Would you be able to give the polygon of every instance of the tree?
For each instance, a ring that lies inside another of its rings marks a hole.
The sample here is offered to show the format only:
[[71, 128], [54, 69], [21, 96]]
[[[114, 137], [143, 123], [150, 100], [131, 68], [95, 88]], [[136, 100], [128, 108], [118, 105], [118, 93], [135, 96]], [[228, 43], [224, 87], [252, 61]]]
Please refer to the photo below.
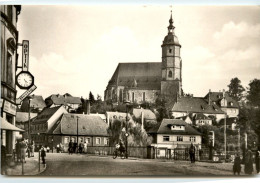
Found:
[[251, 105], [255, 107], [260, 107], [260, 81], [259, 79], [255, 79], [251, 81], [250, 80], [249, 87], [247, 98], [250, 104]]
[[95, 101], [95, 100], [94, 96], [90, 90], [89, 95], [89, 99], [91, 106]]
[[155, 106], [156, 110], [158, 113], [156, 115], [158, 123], [159, 122], [160, 122], [165, 118], [169, 118], [169, 116], [168, 112], [166, 108], [166, 102], [164, 98], [160, 97], [158, 97], [155, 102]]
[[234, 78], [232, 78], [229, 85], [228, 84], [229, 89], [229, 93], [235, 100], [239, 101], [241, 100], [243, 96], [243, 92], [245, 91], [244, 87], [241, 85], [241, 81], [236, 77]]

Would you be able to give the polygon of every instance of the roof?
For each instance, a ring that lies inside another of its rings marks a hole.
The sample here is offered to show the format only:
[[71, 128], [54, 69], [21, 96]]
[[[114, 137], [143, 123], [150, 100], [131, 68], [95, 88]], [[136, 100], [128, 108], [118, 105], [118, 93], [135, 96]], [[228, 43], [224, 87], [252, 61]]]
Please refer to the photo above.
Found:
[[197, 115], [196, 113], [195, 120], [212, 120], [210, 118], [205, 115], [201, 113], [198, 113]]
[[38, 115], [33, 122], [34, 123], [47, 122], [53, 115], [54, 114], [55, 114], [57, 110], [61, 107], [63, 106], [57, 106], [59, 107], [48, 108], [44, 108]]
[[1, 117], [1, 129], [6, 130], [14, 131], [18, 131], [22, 132], [25, 131], [21, 129], [16, 127], [16, 126], [8, 122]]
[[[28, 121], [29, 116], [28, 112], [17, 112], [16, 115], [16, 122], [24, 122]], [[37, 113], [30, 113], [30, 119], [31, 119], [37, 116]]]
[[[233, 123], [237, 123], [238, 119], [239, 118], [234, 118], [236, 117], [232, 118], [226, 118], [226, 122], [227, 125], [232, 125]], [[219, 125], [224, 125], [224, 121], [225, 119], [221, 119], [219, 122]]]
[[[109, 119], [111, 119], [114, 118], [112, 119], [125, 120], [126, 118], [126, 113], [120, 112], [108, 112], [107, 110], [106, 115], [107, 117], [108, 115]], [[131, 120], [131, 116], [128, 112], [128, 118], [129, 116]]]
[[161, 84], [161, 62], [141, 62], [139, 63], [119, 63], [116, 70], [113, 75], [108, 85], [112, 85], [125, 86], [131, 88], [141, 89], [152, 90], [160, 90]]
[[[32, 95], [30, 96], [31, 98], [30, 103], [30, 107], [35, 109], [39, 108], [37, 109], [42, 109], [46, 107], [45, 101], [44, 100], [42, 96], [38, 95]], [[29, 102], [28, 98], [25, 98], [22, 103], [21, 107], [21, 111], [26, 112], [28, 111]]]
[[63, 114], [59, 122], [58, 122], [55, 127], [57, 127], [48, 133], [58, 134], [71, 135], [76, 135], [77, 133], [77, 120], [78, 122], [78, 135], [98, 136], [109, 136], [107, 131], [108, 125], [98, 116], [94, 116], [82, 114]]
[[106, 115], [105, 114], [93, 113], [88, 114], [91, 116], [99, 116], [102, 120], [106, 120]]
[[170, 105], [170, 110], [174, 112], [194, 112], [199, 113], [216, 114], [224, 114], [224, 113], [218, 105], [211, 103], [213, 104], [208, 105], [207, 101], [203, 98], [195, 97], [182, 97], [177, 99], [179, 100], [171, 106]]
[[[156, 129], [152, 129], [154, 130], [147, 132], [149, 133], [166, 134], [186, 135], [202, 135], [197, 130], [192, 127], [187, 123], [182, 120], [178, 119], [163, 119], [163, 120], [157, 127], [157, 131]], [[171, 130], [171, 126], [173, 125], [176, 125], [185, 126], [185, 130]]]
[[141, 113], [142, 111], [144, 115], [144, 119], [151, 120], [156, 120], [156, 116], [151, 110], [147, 109], [142, 109], [144, 108], [138, 109], [139, 108], [134, 108], [133, 110], [133, 114], [135, 117], [136, 118], [141, 118]]
[[[231, 96], [230, 96], [228, 92], [225, 92], [225, 98], [227, 101], [227, 107], [234, 108], [239, 108], [239, 103]], [[210, 92], [210, 99], [211, 101], [216, 103], [216, 104], [220, 105], [220, 102], [223, 98], [223, 92]], [[208, 99], [209, 93], [207, 93], [208, 94], [204, 97], [207, 101]], [[231, 101], [234, 104], [232, 105], [231, 106]]]
[[68, 94], [63, 95], [65, 96], [61, 95], [57, 94], [57, 95], [54, 94], [45, 99], [46, 100], [52, 100], [53, 104], [58, 105], [76, 104], [81, 104], [82, 102], [81, 103], [81, 98], [77, 97], [73, 97], [68, 95]]

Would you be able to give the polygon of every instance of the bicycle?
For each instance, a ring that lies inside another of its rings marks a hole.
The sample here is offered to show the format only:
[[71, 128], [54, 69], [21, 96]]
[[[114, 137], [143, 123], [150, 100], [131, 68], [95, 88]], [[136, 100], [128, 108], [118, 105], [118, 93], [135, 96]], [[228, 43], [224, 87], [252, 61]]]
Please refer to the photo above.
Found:
[[120, 150], [116, 149], [113, 153], [113, 159], [115, 159], [119, 156], [117, 155], [120, 155], [121, 159], [125, 159], [125, 151], [123, 151], [121, 152]]

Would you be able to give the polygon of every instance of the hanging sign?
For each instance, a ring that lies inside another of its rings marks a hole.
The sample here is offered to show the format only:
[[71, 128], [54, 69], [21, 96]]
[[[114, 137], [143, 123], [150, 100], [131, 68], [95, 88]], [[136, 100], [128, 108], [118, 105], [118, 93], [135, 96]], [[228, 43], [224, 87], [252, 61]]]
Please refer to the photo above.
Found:
[[23, 40], [22, 47], [23, 45], [22, 54], [22, 70], [24, 71], [28, 71], [29, 69], [29, 41], [27, 40]]
[[26, 91], [17, 99], [16, 100], [16, 104], [18, 104], [18, 106], [21, 102], [22, 101], [29, 95], [37, 88], [34, 84], [33, 86]]
[[4, 100], [4, 104], [3, 111], [4, 111], [10, 114], [15, 115], [16, 115], [16, 105], [9, 102], [10, 101]]

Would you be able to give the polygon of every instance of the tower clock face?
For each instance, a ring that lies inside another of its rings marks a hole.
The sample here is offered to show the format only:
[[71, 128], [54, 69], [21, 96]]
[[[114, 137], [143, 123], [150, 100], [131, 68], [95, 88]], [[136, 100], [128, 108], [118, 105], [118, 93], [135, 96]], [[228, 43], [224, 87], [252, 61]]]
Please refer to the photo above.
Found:
[[18, 87], [22, 89], [27, 89], [31, 87], [34, 83], [34, 78], [32, 74], [29, 72], [23, 71], [21, 72], [17, 75], [16, 80]]

